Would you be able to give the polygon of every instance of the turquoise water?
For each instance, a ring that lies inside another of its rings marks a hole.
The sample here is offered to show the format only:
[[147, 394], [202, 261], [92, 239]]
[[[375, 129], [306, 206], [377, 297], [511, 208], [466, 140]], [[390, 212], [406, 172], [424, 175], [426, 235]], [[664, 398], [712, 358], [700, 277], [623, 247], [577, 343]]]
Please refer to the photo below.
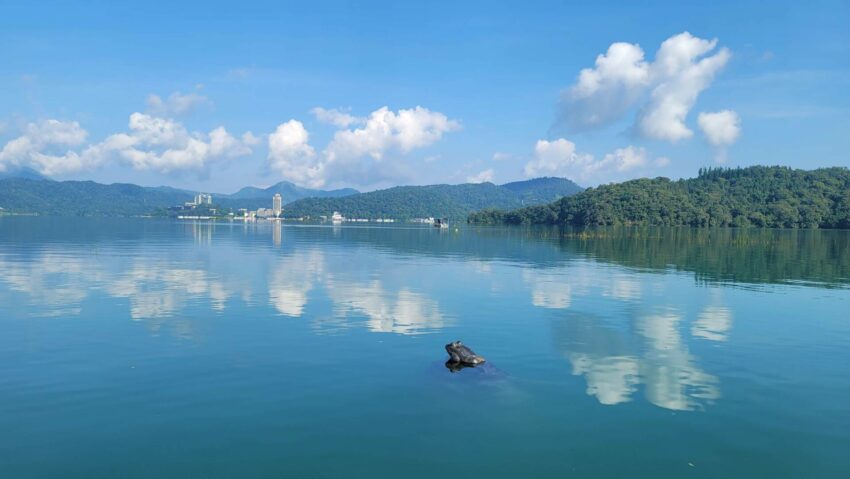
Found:
[[[570, 231], [484, 228], [366, 227], [172, 222], [140, 219], [64, 219], [0, 217], [0, 476], [9, 478], [362, 477], [583, 477], [606, 478], [639, 477], [850, 477], [850, 234], [836, 231], [759, 231], [666, 229]], [[443, 344], [459, 338], [489, 360], [485, 368], [448, 372]]]

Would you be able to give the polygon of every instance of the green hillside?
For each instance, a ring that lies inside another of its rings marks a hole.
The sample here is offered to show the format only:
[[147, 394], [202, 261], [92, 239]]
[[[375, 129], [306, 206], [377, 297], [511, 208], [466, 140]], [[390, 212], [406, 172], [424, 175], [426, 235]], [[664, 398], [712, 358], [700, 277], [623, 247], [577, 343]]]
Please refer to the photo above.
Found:
[[516, 208], [524, 205], [544, 203], [574, 193], [579, 188], [569, 180], [558, 178], [548, 178], [540, 184], [544, 187], [539, 191], [535, 189], [534, 180], [501, 186], [490, 183], [451, 185], [403, 186], [338, 198], [313, 198], [298, 200], [285, 206], [285, 217], [308, 217], [328, 216], [337, 210], [346, 217], [361, 218], [384, 218], [407, 219], [421, 217], [444, 217], [463, 220], [471, 212], [486, 208]]
[[781, 228], [850, 228], [850, 171], [846, 168], [826, 168], [809, 171], [780, 167], [757, 166], [740, 169], [704, 169], [697, 178], [672, 181], [666, 178], [642, 179], [600, 186], [549, 204], [510, 211], [489, 210], [471, 214], [467, 221], [480, 224], [552, 224], [578, 226], [615, 225], [710, 226], [747, 226]]
[[35, 213], [47, 215], [94, 216], [130, 216], [147, 214], [156, 209], [181, 204], [192, 199], [192, 193], [166, 187], [156, 188], [148, 188], [130, 184], [116, 184], [106, 185], [88, 181], [62, 181], [36, 180], [24, 178], [9, 178], [0, 180], [0, 207], [9, 212]]

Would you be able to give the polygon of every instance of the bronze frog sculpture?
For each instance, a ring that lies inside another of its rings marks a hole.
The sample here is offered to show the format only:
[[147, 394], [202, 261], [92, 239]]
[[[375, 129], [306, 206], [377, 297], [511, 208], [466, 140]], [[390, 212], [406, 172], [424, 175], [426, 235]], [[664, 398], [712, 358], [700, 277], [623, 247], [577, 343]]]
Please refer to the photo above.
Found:
[[458, 370], [465, 366], [477, 366], [486, 362], [485, 358], [476, 354], [468, 347], [460, 341], [455, 341], [446, 345], [445, 348], [450, 357], [446, 364], [451, 369], [455, 369], [450, 366], [456, 366]]

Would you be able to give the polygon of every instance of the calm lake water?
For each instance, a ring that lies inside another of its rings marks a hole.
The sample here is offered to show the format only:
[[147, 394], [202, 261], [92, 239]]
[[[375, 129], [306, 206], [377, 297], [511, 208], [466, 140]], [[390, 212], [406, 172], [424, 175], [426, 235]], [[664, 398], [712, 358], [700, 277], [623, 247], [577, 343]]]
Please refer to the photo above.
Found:
[[[837, 231], [756, 231], [668, 229], [602, 229], [589, 232], [461, 227], [458, 231], [400, 225], [381, 227], [176, 222], [136, 219], [68, 219], [0, 217], [0, 476], [7, 478], [443, 477], [742, 478], [767, 477], [850, 478], [850, 233]], [[452, 373], [444, 367], [444, 344], [459, 338], [489, 360], [485, 367]]]

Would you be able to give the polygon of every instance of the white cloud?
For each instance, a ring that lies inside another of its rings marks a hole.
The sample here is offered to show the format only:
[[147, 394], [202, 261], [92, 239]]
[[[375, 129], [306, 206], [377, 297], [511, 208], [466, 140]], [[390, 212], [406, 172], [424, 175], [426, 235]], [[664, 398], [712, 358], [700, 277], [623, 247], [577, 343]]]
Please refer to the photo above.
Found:
[[635, 131], [644, 137], [674, 142], [691, 137], [693, 133], [685, 124], [686, 118], [701, 92], [709, 86], [718, 72], [725, 66], [731, 55], [725, 47], [710, 55], [717, 45], [717, 40], [704, 40], [685, 32], [669, 38], [662, 43], [652, 63], [645, 62], [643, 49], [637, 44], [613, 43], [606, 53], [597, 57], [595, 67], [582, 70], [575, 84], [563, 93], [561, 99], [562, 119], [567, 126], [575, 130], [605, 126], [622, 118], [632, 107], [642, 102], [634, 124]]
[[[385, 107], [372, 112], [359, 128], [338, 130], [320, 155], [308, 144], [309, 134], [300, 121], [292, 120], [279, 126], [277, 131], [269, 139], [269, 165], [289, 180], [314, 187], [320, 187], [338, 180], [344, 180], [350, 184], [370, 185], [385, 180], [397, 179], [408, 174], [403, 156], [411, 151], [429, 146], [440, 140], [445, 133], [459, 129], [459, 123], [439, 113], [418, 106], [412, 109], [404, 109], [394, 112]], [[391, 155], [392, 162], [386, 158]]]
[[360, 125], [365, 122], [365, 118], [354, 116], [347, 112], [342, 111], [338, 109], [325, 109], [321, 107], [315, 107], [310, 112], [321, 122], [333, 125], [339, 128], [347, 128], [353, 125]]
[[229, 134], [224, 127], [218, 127], [208, 134], [196, 133], [189, 133], [182, 124], [173, 120], [136, 112], [130, 115], [129, 126], [130, 132], [111, 135], [100, 143], [88, 147], [82, 153], [82, 157], [91, 163], [98, 164], [114, 158], [129, 164], [135, 169], [159, 171], [165, 173], [176, 171], [203, 171], [214, 161], [249, 155], [252, 151], [249, 144], [257, 142], [250, 132], [243, 135], [243, 140], [238, 139]]
[[524, 172], [527, 177], [548, 176], [563, 176], [584, 183], [595, 183], [625, 178], [636, 173], [645, 172], [649, 166], [664, 167], [670, 162], [665, 158], [660, 158], [650, 162], [647, 151], [643, 148], [631, 146], [617, 149], [598, 160], [591, 154], [578, 152], [574, 143], [563, 138], [552, 141], [540, 140], [535, 145], [534, 158], [526, 164]]
[[534, 151], [534, 159], [526, 165], [524, 171], [526, 176], [531, 177], [550, 175], [567, 175], [585, 170], [594, 160], [592, 155], [576, 152], [576, 145], [570, 141], [562, 138], [553, 141], [541, 140], [537, 141]]
[[155, 94], [150, 94], [147, 99], [148, 111], [151, 115], [166, 116], [178, 116], [188, 114], [202, 107], [208, 107], [212, 105], [211, 101], [205, 96], [195, 93], [183, 94], [179, 91], [171, 94], [167, 99], [163, 99], [159, 96]]
[[492, 157], [493, 162], [494, 161], [503, 161], [512, 158], [512, 155], [508, 153], [502, 152], [495, 152]]
[[60, 175], [88, 168], [87, 162], [71, 149], [85, 142], [88, 133], [76, 122], [65, 122], [53, 119], [29, 123], [22, 135], [8, 142], [0, 152], [0, 170], [5, 170], [8, 166], [21, 167], [30, 167], [45, 175]]
[[638, 114], [637, 127], [639, 132], [647, 138], [660, 139], [674, 142], [691, 137], [693, 133], [685, 124], [685, 119], [700, 93], [709, 86], [717, 72], [725, 66], [731, 55], [727, 49], [723, 48], [711, 56], [704, 56], [716, 48], [717, 40], [702, 40], [686, 32], [665, 40], [656, 54], [656, 59], [652, 66], [652, 75], [656, 85], [652, 91], [649, 101]]
[[381, 160], [387, 152], [396, 150], [402, 153], [408, 153], [412, 150], [428, 146], [440, 140], [445, 133], [457, 130], [461, 127], [457, 121], [448, 119], [444, 114], [418, 106], [412, 109], [402, 109], [395, 112], [383, 107], [371, 113], [362, 128], [338, 131], [324, 152], [329, 161], [342, 161], [368, 156], [376, 160]]
[[580, 73], [576, 84], [562, 94], [561, 102], [564, 109], [564, 118], [569, 126], [579, 129], [604, 125], [621, 117], [632, 104], [638, 99], [649, 84], [649, 66], [644, 59], [644, 52], [637, 44], [615, 43], [609, 47], [607, 53], [597, 56], [595, 68], [583, 69]]
[[294, 119], [279, 125], [274, 133], [270, 134], [268, 138], [269, 152], [268, 156], [270, 167], [280, 173], [283, 178], [304, 185], [312, 187], [322, 187], [325, 181], [324, 175], [325, 165], [317, 156], [313, 147], [309, 145], [309, 134], [301, 122]]
[[708, 141], [712, 146], [719, 147], [729, 146], [735, 142], [740, 135], [741, 129], [741, 120], [737, 113], [731, 110], [725, 110], [713, 113], [700, 113], [698, 116], [698, 125]]
[[467, 177], [466, 180], [469, 183], [477, 183], [494, 182], [494, 174], [495, 174], [493, 169], [486, 169], [474, 175]]
[[725, 110], [713, 113], [700, 113], [698, 116], [698, 126], [708, 141], [715, 149], [715, 160], [719, 163], [725, 163], [727, 159], [727, 148], [737, 141], [741, 132], [741, 120], [737, 113], [731, 110]]

